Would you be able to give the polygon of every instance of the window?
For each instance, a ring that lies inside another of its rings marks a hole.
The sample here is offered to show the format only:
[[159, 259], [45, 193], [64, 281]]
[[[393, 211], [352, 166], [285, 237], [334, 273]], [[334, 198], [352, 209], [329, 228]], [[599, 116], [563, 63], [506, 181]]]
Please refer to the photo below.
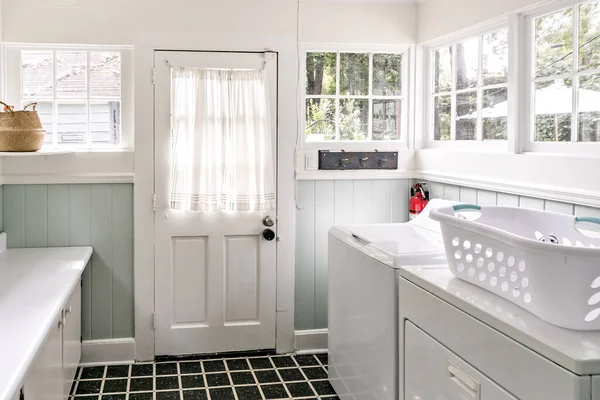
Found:
[[380, 143], [400, 140], [404, 133], [406, 103], [405, 98], [405, 53], [335, 52], [307, 52], [306, 57], [305, 126], [305, 142], [361, 142], [372, 141]]
[[91, 49], [73, 47], [53, 48], [42, 46], [20, 47], [16, 45], [6, 45], [7, 60], [6, 75], [6, 97], [11, 105], [18, 109], [32, 103], [37, 103], [37, 109], [43, 126], [47, 131], [44, 148], [63, 148], [88, 149], [125, 147], [127, 141], [123, 139], [122, 130], [131, 128], [129, 123], [122, 124], [123, 109], [129, 113], [132, 105], [130, 89], [127, 85], [123, 86], [124, 60], [130, 62], [128, 52], [118, 49], [100, 47]]
[[436, 141], [461, 140], [507, 140], [508, 100], [508, 29], [505, 28], [432, 50], [430, 57], [432, 75], [431, 86], [431, 103], [432, 111], [430, 119], [431, 138]]
[[533, 71], [533, 138], [533, 142], [600, 142], [600, 1], [593, 1], [540, 16], [533, 19], [534, 44]]

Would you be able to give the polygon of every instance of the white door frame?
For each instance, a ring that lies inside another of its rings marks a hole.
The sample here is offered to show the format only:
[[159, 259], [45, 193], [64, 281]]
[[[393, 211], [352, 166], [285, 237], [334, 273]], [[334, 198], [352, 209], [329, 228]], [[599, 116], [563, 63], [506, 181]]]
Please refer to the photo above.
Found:
[[278, 81], [278, 161], [277, 165], [278, 215], [277, 279], [276, 352], [281, 353], [293, 352], [294, 348], [294, 264], [295, 242], [295, 202], [294, 151], [298, 126], [297, 119], [297, 102], [298, 62], [295, 36], [280, 37], [253, 35], [243, 38], [231, 36], [200, 35], [194, 36], [182, 34], [160, 35], [154, 34], [136, 38], [134, 60], [135, 88], [134, 213], [135, 244], [134, 249], [134, 278], [136, 361], [152, 360], [154, 356], [154, 336], [153, 323], [154, 301], [154, 215], [153, 208], [154, 180], [154, 113], [153, 70], [155, 50], [242, 51], [263, 52], [267, 50], [277, 52], [279, 56]]
[[[155, 56], [155, 180], [156, 198], [155, 233], [155, 352], [156, 356], [256, 350], [261, 349], [275, 349], [276, 301], [276, 263], [277, 241], [267, 241], [262, 237], [264, 217], [277, 215], [276, 200], [274, 209], [251, 212], [177, 212], [169, 209], [171, 122], [170, 111], [173, 106], [171, 67], [246, 69], [262, 70], [266, 80], [265, 94], [267, 123], [271, 134], [267, 140], [269, 160], [276, 168], [277, 154], [277, 54], [273, 52], [222, 52], [156, 51]], [[276, 179], [276, 171], [271, 171], [272, 179]]]

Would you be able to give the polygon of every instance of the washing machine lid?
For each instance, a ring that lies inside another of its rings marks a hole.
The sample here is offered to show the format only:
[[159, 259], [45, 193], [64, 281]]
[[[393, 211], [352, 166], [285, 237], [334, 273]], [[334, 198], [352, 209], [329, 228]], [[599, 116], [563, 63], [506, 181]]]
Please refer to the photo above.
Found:
[[330, 232], [331, 235], [341, 240], [351, 247], [394, 268], [410, 265], [435, 264], [444, 263], [446, 258], [441, 234], [406, 223], [404, 224], [383, 224], [340, 227], [333, 228]]
[[335, 227], [330, 230], [330, 234], [369, 256], [395, 268], [411, 265], [436, 264], [445, 263], [446, 259], [442, 236], [438, 222], [432, 220], [429, 216], [430, 209], [452, 205], [456, 203], [440, 199], [432, 199], [421, 214], [408, 223], [375, 224]]
[[414, 225], [403, 223], [405, 224], [382, 224], [351, 226], [344, 228], [353, 236], [362, 241], [389, 253], [394, 256], [401, 256], [411, 254], [434, 253], [443, 252], [444, 248], [441, 233], [437, 233]]

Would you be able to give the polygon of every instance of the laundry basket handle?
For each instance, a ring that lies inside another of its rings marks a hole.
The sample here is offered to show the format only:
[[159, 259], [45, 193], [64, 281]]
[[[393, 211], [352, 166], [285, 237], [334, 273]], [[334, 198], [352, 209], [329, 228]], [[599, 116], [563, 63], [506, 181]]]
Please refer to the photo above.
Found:
[[453, 210], [456, 211], [467, 210], [471, 210], [480, 211], [481, 209], [481, 207], [477, 205], [471, 204], [458, 204], [453, 206]]
[[600, 225], [600, 218], [590, 217], [578, 217], [574, 220], [576, 220], [576, 222], [585, 222], [592, 223]]

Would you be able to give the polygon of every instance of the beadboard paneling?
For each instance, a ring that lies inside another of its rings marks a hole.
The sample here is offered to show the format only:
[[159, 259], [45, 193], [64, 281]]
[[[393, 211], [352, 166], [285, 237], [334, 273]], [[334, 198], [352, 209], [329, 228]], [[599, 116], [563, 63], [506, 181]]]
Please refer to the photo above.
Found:
[[73, 246], [92, 245], [95, 253], [83, 274], [82, 305], [82, 335], [84, 340], [134, 337], [133, 258], [133, 184], [80, 184], [75, 185], [7, 185], [0, 187], [0, 225], [8, 233], [8, 248]]
[[327, 328], [327, 295], [328, 276], [327, 263], [328, 232], [331, 227], [338, 225], [373, 223], [406, 222], [408, 217], [409, 180], [322, 180], [318, 181], [297, 181], [298, 210], [296, 216], [296, 254], [295, 305], [295, 326], [297, 330]]
[[463, 187], [435, 182], [427, 182], [431, 192], [431, 197], [441, 198], [468, 203], [483, 205], [496, 205], [528, 208], [580, 216], [587, 216], [600, 217], [600, 208], [595, 208], [576, 205], [537, 198], [516, 195], [507, 193], [495, 192], [467, 187]]

